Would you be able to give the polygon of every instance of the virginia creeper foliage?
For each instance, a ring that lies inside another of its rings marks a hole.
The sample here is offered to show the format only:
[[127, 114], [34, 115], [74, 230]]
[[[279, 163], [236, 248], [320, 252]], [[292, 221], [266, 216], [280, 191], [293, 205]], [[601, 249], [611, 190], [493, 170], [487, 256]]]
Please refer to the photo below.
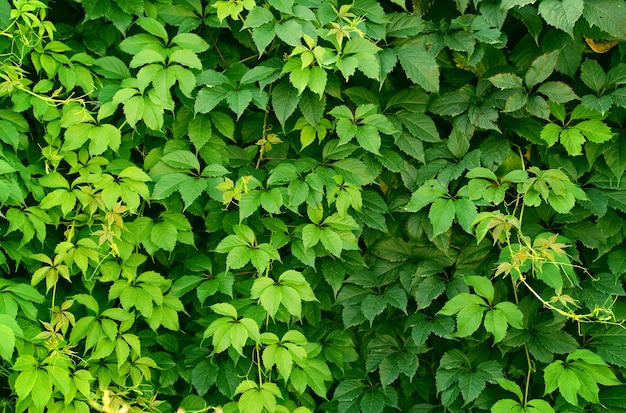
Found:
[[331, 413], [436, 412], [626, 412], [626, 293], [623, 286], [626, 269], [626, 0], [0, 0], [0, 409], [4, 412], [54, 413], [121, 412]]

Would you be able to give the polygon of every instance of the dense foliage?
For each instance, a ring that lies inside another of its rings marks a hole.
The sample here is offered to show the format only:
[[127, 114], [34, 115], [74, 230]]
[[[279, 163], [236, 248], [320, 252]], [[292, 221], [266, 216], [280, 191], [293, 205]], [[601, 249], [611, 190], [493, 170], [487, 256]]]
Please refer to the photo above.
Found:
[[626, 2], [622, 0], [357, 0], [0, 0], [0, 409], [4, 412], [191, 412], [292, 413], [471, 412], [626, 412], [626, 302], [623, 284], [626, 271], [626, 129]]

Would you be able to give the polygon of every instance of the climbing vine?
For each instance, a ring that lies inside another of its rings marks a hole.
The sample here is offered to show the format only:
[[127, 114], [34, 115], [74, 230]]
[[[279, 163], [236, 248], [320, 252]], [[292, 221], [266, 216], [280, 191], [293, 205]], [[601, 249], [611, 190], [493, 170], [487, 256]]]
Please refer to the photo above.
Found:
[[353, 0], [0, 0], [0, 386], [0, 409], [4, 412], [198, 412], [234, 413], [533, 412], [625, 412], [626, 326], [625, 290], [626, 138], [626, 2], [622, 0]]

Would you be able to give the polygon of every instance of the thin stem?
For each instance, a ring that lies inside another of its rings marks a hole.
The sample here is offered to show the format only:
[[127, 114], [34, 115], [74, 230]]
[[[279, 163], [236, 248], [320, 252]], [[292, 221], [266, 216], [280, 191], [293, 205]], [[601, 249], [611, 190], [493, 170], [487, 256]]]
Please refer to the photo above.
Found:
[[528, 370], [527, 370], [525, 386], [524, 394], [523, 407], [526, 408], [527, 406], [529, 394], [529, 390], [532, 370], [533, 370], [533, 366], [528, 347], [528, 346], [525, 342], [524, 346], [525, 354], [528, 365]]
[[259, 383], [259, 387], [261, 387], [263, 383], [262, 379], [262, 375], [261, 362], [262, 364], [261, 358], [260, 351], [258, 343], [256, 345], [255, 343], [256, 360], [258, 371]]
[[[523, 407], [525, 408], [527, 405], [529, 393], [531, 374], [533, 370], [533, 366], [532, 361], [530, 357], [529, 349], [527, 343], [524, 344], [525, 355], [528, 367], [526, 375], [525, 386], [523, 401]], [[511, 280], [513, 288], [514, 297], [516, 305], [519, 305], [519, 298], [517, 290], [517, 286], [513, 278], [511, 276]]]

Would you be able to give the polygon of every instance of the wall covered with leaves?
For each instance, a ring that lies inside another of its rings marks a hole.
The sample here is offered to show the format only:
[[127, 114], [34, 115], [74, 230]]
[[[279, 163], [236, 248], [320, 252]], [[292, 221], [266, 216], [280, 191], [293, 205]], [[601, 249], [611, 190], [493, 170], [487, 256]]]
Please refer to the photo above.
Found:
[[626, 412], [626, 294], [623, 285], [626, 268], [626, 0], [617, 0], [217, 0], [0, 0], [0, 412], [222, 412], [231, 413]]

